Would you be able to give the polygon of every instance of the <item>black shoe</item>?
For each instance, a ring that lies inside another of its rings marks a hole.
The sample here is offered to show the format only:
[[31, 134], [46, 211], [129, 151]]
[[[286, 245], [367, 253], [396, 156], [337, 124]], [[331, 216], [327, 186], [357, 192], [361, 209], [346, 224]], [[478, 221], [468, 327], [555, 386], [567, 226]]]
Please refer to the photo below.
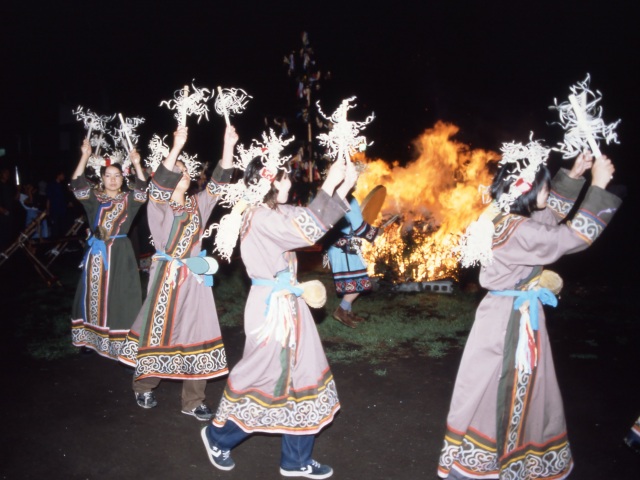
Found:
[[202, 404], [191, 410], [182, 410], [182, 413], [193, 416], [197, 419], [201, 421], [207, 421], [213, 419], [213, 413], [207, 405]]

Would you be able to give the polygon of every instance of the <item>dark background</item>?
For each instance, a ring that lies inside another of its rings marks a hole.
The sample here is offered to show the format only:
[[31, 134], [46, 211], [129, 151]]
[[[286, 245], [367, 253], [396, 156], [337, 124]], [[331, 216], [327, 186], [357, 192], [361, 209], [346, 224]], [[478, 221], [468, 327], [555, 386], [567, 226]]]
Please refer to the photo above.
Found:
[[[158, 105], [186, 83], [213, 89], [217, 86], [243, 88], [253, 97], [245, 113], [235, 119], [242, 143], [261, 136], [265, 116], [285, 116], [295, 134], [297, 107], [295, 82], [287, 76], [284, 56], [301, 46], [301, 32], [307, 30], [318, 68], [333, 75], [315, 95], [326, 113], [332, 113], [342, 99], [356, 94], [358, 107], [352, 117], [359, 120], [374, 111], [377, 119], [367, 128], [366, 137], [374, 142], [367, 155], [403, 163], [413, 159], [412, 140], [440, 119], [460, 126], [456, 139], [477, 148], [497, 150], [504, 141], [527, 141], [531, 131], [552, 146], [562, 138], [561, 128], [548, 125], [557, 118], [548, 108], [555, 98], [565, 101], [570, 87], [591, 74], [591, 87], [602, 92], [605, 121], [623, 120], [618, 128], [620, 144], [602, 148], [616, 162], [616, 181], [628, 190], [625, 206], [593, 251], [606, 265], [635, 266], [632, 238], [636, 200], [635, 192], [638, 67], [637, 7], [630, 1], [563, 1], [509, 2], [504, 0], [452, 2], [270, 1], [93, 1], [26, 2], [5, 1], [0, 9], [1, 86], [0, 147], [8, 151], [1, 163], [19, 166], [23, 178], [34, 181], [60, 167], [72, 172], [84, 130], [70, 113], [79, 105], [102, 114], [118, 112], [147, 119], [139, 129], [143, 151], [152, 133], [171, 134], [176, 124], [169, 110]], [[190, 119], [189, 154], [197, 153], [200, 160], [218, 160], [225, 122], [212, 110], [209, 122]], [[557, 153], [551, 163], [559, 164]]]
[[[260, 136], [265, 114], [296, 118], [295, 84], [287, 76], [282, 57], [301, 46], [300, 33], [307, 30], [319, 69], [333, 72], [318, 94], [325, 112], [332, 112], [343, 98], [357, 95], [356, 120], [374, 111], [377, 119], [366, 129], [370, 156], [403, 163], [413, 159], [412, 140], [440, 119], [460, 126], [457, 140], [477, 148], [497, 150], [504, 141], [526, 142], [530, 131], [551, 146], [562, 138], [562, 130], [547, 124], [557, 118], [547, 107], [568, 95], [570, 86], [591, 74], [593, 88], [602, 91], [605, 121], [623, 120], [618, 128], [620, 144], [602, 148], [616, 163], [615, 183], [628, 189], [624, 204], [608, 229], [588, 251], [564, 258], [555, 269], [597, 307], [566, 301], [548, 313], [576, 312], [573, 317], [549, 321], [576, 463], [575, 479], [632, 478], [637, 459], [621, 442], [637, 414], [632, 385], [637, 376], [638, 310], [631, 300], [639, 282], [636, 247], [638, 88], [638, 8], [632, 0], [534, 1], [303, 1], [260, 2], [107, 0], [41, 2], [4, 0], [0, 5], [0, 148], [7, 149], [0, 165], [18, 165], [23, 179], [35, 181], [61, 167], [70, 175], [76, 163], [84, 130], [70, 113], [78, 104], [102, 114], [121, 112], [126, 116], [144, 116], [140, 145], [145, 147], [152, 133], [170, 134], [175, 128], [172, 112], [158, 105], [185, 84], [243, 88], [254, 97], [245, 113], [235, 121], [243, 143]], [[0, 454], [8, 478], [205, 478], [213, 473], [196, 440], [199, 424], [179, 413], [179, 384], [162, 382], [159, 411], [141, 412], [131, 399], [129, 374], [96, 358], [78, 356], [58, 362], [21, 362], [9, 347], [0, 349], [7, 357], [4, 385], [19, 385], [1, 397], [6, 447]], [[340, 381], [344, 417], [324, 432], [317, 448], [318, 458], [330, 461], [340, 478], [428, 478], [433, 475], [459, 354], [436, 360], [413, 358], [390, 365], [387, 377], [374, 376], [369, 365], [333, 368]], [[229, 478], [275, 478], [280, 444], [259, 436], [234, 454], [239, 466]], [[213, 112], [209, 122], [190, 122], [188, 152], [206, 161], [219, 158], [224, 121]], [[26, 264], [16, 283], [7, 270], [0, 270], [0, 283], [22, 286], [32, 267]], [[241, 352], [242, 336], [225, 332], [232, 363]], [[209, 398], [218, 398], [225, 382], [212, 382]], [[581, 288], [582, 277], [591, 277], [599, 287]], [[87, 420], [87, 408], [100, 414]], [[15, 349], [11, 334], [2, 338]], [[1, 292], [14, 298], [15, 287]]]

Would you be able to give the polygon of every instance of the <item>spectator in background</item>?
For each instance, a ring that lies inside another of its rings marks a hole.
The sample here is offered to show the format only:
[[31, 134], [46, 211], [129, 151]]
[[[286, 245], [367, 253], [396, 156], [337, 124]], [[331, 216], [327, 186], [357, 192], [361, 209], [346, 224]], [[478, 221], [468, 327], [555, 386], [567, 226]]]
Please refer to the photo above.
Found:
[[73, 205], [70, 195], [69, 189], [65, 177], [65, 173], [61, 170], [57, 170], [54, 179], [47, 184], [46, 195], [48, 199], [48, 203], [47, 210], [49, 219], [50, 235], [53, 240], [64, 236], [70, 225], [69, 216], [69, 210]]
[[15, 214], [15, 202], [17, 198], [17, 189], [11, 178], [11, 169], [7, 166], [3, 166], [0, 170], [0, 251], [2, 251], [11, 244], [16, 235], [14, 227], [15, 222], [13, 221]]
[[[25, 212], [23, 225], [25, 229], [46, 210], [46, 197], [42, 197], [34, 185], [30, 183], [27, 183], [22, 186], [19, 196], [19, 201]], [[48, 238], [48, 232], [47, 223], [46, 218], [40, 221], [38, 227], [34, 232], [32, 238], [37, 239]]]

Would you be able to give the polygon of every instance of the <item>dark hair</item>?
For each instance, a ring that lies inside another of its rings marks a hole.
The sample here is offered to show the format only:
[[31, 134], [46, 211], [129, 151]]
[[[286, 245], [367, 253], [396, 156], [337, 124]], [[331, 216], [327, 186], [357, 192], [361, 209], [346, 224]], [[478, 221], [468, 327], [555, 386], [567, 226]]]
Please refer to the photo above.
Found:
[[[538, 195], [543, 188], [550, 186], [551, 179], [551, 175], [546, 165], [542, 164], [536, 173], [531, 189], [527, 192], [519, 196], [510, 206], [510, 213], [512, 213], [528, 217], [535, 211], [538, 210], [537, 201]], [[499, 169], [494, 178], [490, 189], [491, 197], [495, 200], [499, 199], [502, 195], [508, 193], [510, 187], [516, 179], [507, 177], [513, 174], [517, 166], [521, 168], [527, 165], [519, 160], [517, 164], [511, 162], [504, 165]]]
[[[190, 183], [185, 194], [187, 196], [191, 196], [195, 195], [200, 192], [200, 187], [197, 182], [197, 181], [190, 177]], [[188, 174], [188, 170], [186, 165], [184, 161], [179, 159], [175, 161], [174, 169], [175, 169], [179, 161], [187, 170]], [[206, 183], [205, 185], [205, 190], [206, 188]]]
[[113, 163], [110, 165], [102, 166], [100, 169], [100, 177], [101, 179], [104, 175], [108, 167], [114, 167], [118, 169], [123, 176], [124, 178], [124, 173], [122, 167], [123, 166], [119, 163]]
[[[264, 166], [261, 159], [259, 157], [252, 160], [245, 169], [244, 180], [246, 186], [256, 183], [261, 179], [260, 173]], [[277, 207], [277, 199], [278, 191], [272, 182], [269, 190], [262, 201], [273, 210]], [[275, 180], [281, 181], [286, 173], [284, 170], [279, 169], [276, 174]]]

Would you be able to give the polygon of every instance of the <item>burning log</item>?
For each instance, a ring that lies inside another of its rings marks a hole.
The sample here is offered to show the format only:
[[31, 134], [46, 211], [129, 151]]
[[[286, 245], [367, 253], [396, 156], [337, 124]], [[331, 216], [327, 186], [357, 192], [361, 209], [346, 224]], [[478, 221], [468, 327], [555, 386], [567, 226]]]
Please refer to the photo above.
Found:
[[457, 242], [457, 238], [449, 235], [450, 239], [443, 238], [439, 228], [434, 223], [433, 218], [408, 221], [398, 224], [393, 224], [384, 231], [375, 242], [373, 246], [363, 249], [363, 253], [369, 264], [372, 276], [381, 276], [384, 281], [395, 284], [416, 281], [450, 278], [457, 279], [458, 265], [456, 258], [450, 253], [450, 248]]

